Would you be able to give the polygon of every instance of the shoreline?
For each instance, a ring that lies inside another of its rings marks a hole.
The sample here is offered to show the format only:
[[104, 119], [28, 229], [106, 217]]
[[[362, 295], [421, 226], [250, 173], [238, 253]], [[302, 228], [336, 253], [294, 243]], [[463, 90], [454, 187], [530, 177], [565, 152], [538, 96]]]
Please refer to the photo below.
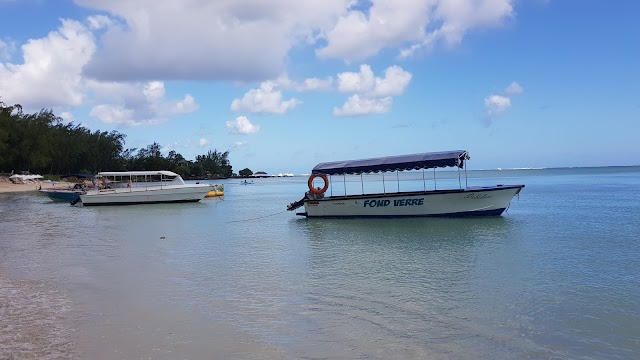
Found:
[[[27, 182], [20, 184], [15, 184], [7, 177], [0, 177], [0, 193], [29, 192], [33, 191], [33, 192], [37, 191], [40, 187], [43, 189], [53, 188], [55, 185], [54, 183], [48, 182], [29, 180]], [[69, 184], [64, 182], [58, 182], [57, 185], [64, 184]]]

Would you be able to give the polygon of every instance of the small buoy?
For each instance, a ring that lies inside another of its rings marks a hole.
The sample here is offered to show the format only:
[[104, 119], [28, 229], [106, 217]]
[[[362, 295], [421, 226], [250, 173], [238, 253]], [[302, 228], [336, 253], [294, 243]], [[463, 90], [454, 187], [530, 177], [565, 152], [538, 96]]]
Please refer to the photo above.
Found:
[[161, 236], [160, 239], [165, 239], [165, 237], [163, 236]]

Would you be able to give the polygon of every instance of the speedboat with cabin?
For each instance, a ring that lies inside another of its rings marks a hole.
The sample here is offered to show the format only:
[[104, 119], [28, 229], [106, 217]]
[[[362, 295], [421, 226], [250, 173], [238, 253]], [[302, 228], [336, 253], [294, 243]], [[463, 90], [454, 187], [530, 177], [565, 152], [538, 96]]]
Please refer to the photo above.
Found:
[[170, 203], [197, 202], [203, 199], [214, 188], [209, 184], [186, 184], [180, 175], [170, 171], [137, 171], [115, 172], [101, 172], [96, 175], [97, 188], [81, 194], [78, 200], [70, 203], [74, 205], [79, 201], [85, 206], [119, 205]]
[[[303, 206], [305, 211], [297, 214], [308, 218], [391, 217], [465, 216], [500, 215], [509, 207], [511, 201], [526, 186], [522, 185], [502, 185], [475, 187], [467, 187], [466, 162], [470, 158], [466, 150], [454, 150], [456, 151], [436, 152], [354, 160], [320, 163], [314, 167], [308, 181], [309, 190], [302, 199], [290, 204], [287, 208], [290, 212]], [[362, 194], [347, 194], [346, 175], [359, 175], [362, 183], [364, 174], [382, 172], [383, 193], [365, 194], [362, 184]], [[423, 191], [400, 191], [398, 171], [422, 170]], [[458, 188], [446, 189], [436, 189], [435, 169], [451, 167], [458, 169]], [[335, 175], [343, 175], [345, 195], [336, 195], [324, 196]], [[389, 172], [395, 172], [398, 183], [398, 192], [386, 192], [384, 175]], [[426, 190], [425, 169], [434, 169], [434, 190]], [[316, 187], [313, 182], [317, 177], [324, 182], [323, 187]], [[465, 185], [463, 188], [460, 172], [461, 168], [465, 170]]]

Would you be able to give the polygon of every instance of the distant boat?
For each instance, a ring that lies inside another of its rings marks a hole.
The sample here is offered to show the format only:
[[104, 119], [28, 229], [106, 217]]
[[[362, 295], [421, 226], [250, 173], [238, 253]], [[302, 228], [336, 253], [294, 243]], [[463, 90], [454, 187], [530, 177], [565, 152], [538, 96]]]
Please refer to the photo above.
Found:
[[[323, 217], [341, 218], [356, 217], [406, 217], [501, 215], [509, 205], [514, 196], [519, 194], [524, 185], [501, 185], [481, 187], [463, 187], [459, 172], [459, 189], [430, 190], [392, 193], [388, 192], [371, 194], [351, 195], [323, 196], [330, 185], [328, 176], [337, 175], [373, 173], [382, 172], [384, 181], [384, 172], [451, 167], [463, 169], [469, 157], [467, 152], [463, 150], [417, 154], [324, 163], [319, 164], [314, 167], [308, 181], [309, 190], [302, 199], [290, 204], [286, 209], [291, 211], [304, 206], [305, 212], [296, 214], [310, 218]], [[314, 178], [319, 178], [324, 181], [323, 188], [315, 188], [313, 182]]]
[[169, 171], [129, 171], [127, 172], [102, 172], [95, 175], [99, 187], [81, 194], [77, 201], [72, 202], [72, 205], [80, 201], [85, 206], [116, 205], [197, 202], [203, 199], [212, 189], [212, 184], [186, 184], [180, 175]]
[[244, 180], [239, 183], [242, 185], [249, 185], [254, 183], [255, 182], [251, 181]]

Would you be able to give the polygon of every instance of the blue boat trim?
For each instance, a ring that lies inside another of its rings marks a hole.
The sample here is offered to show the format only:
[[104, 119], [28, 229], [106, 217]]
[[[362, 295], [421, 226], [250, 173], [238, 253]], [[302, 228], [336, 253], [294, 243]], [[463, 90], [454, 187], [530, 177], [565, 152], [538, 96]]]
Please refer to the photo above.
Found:
[[413, 215], [360, 215], [338, 216], [310, 216], [306, 213], [296, 213], [296, 215], [303, 216], [307, 218], [321, 218], [325, 219], [328, 218], [339, 219], [362, 218], [413, 218], [436, 217], [464, 217], [487, 216], [498, 216], [502, 214], [507, 208], [499, 208], [501, 209], [485, 210], [479, 211], [459, 212], [455, 213], [435, 214]]
[[199, 199], [193, 199], [191, 200], [186, 200], [164, 201], [142, 202], [118, 202], [100, 203], [84, 204], [83, 202], [83, 206], [101, 206], [122, 205], [131, 205], [152, 204], [156, 204], [179, 203], [185, 203], [198, 202], [201, 200]]
[[80, 193], [82, 192], [61, 191], [57, 191], [53, 190], [54, 191], [46, 190], [41, 190], [39, 191], [47, 195], [51, 200], [62, 201], [71, 201], [79, 198]]

